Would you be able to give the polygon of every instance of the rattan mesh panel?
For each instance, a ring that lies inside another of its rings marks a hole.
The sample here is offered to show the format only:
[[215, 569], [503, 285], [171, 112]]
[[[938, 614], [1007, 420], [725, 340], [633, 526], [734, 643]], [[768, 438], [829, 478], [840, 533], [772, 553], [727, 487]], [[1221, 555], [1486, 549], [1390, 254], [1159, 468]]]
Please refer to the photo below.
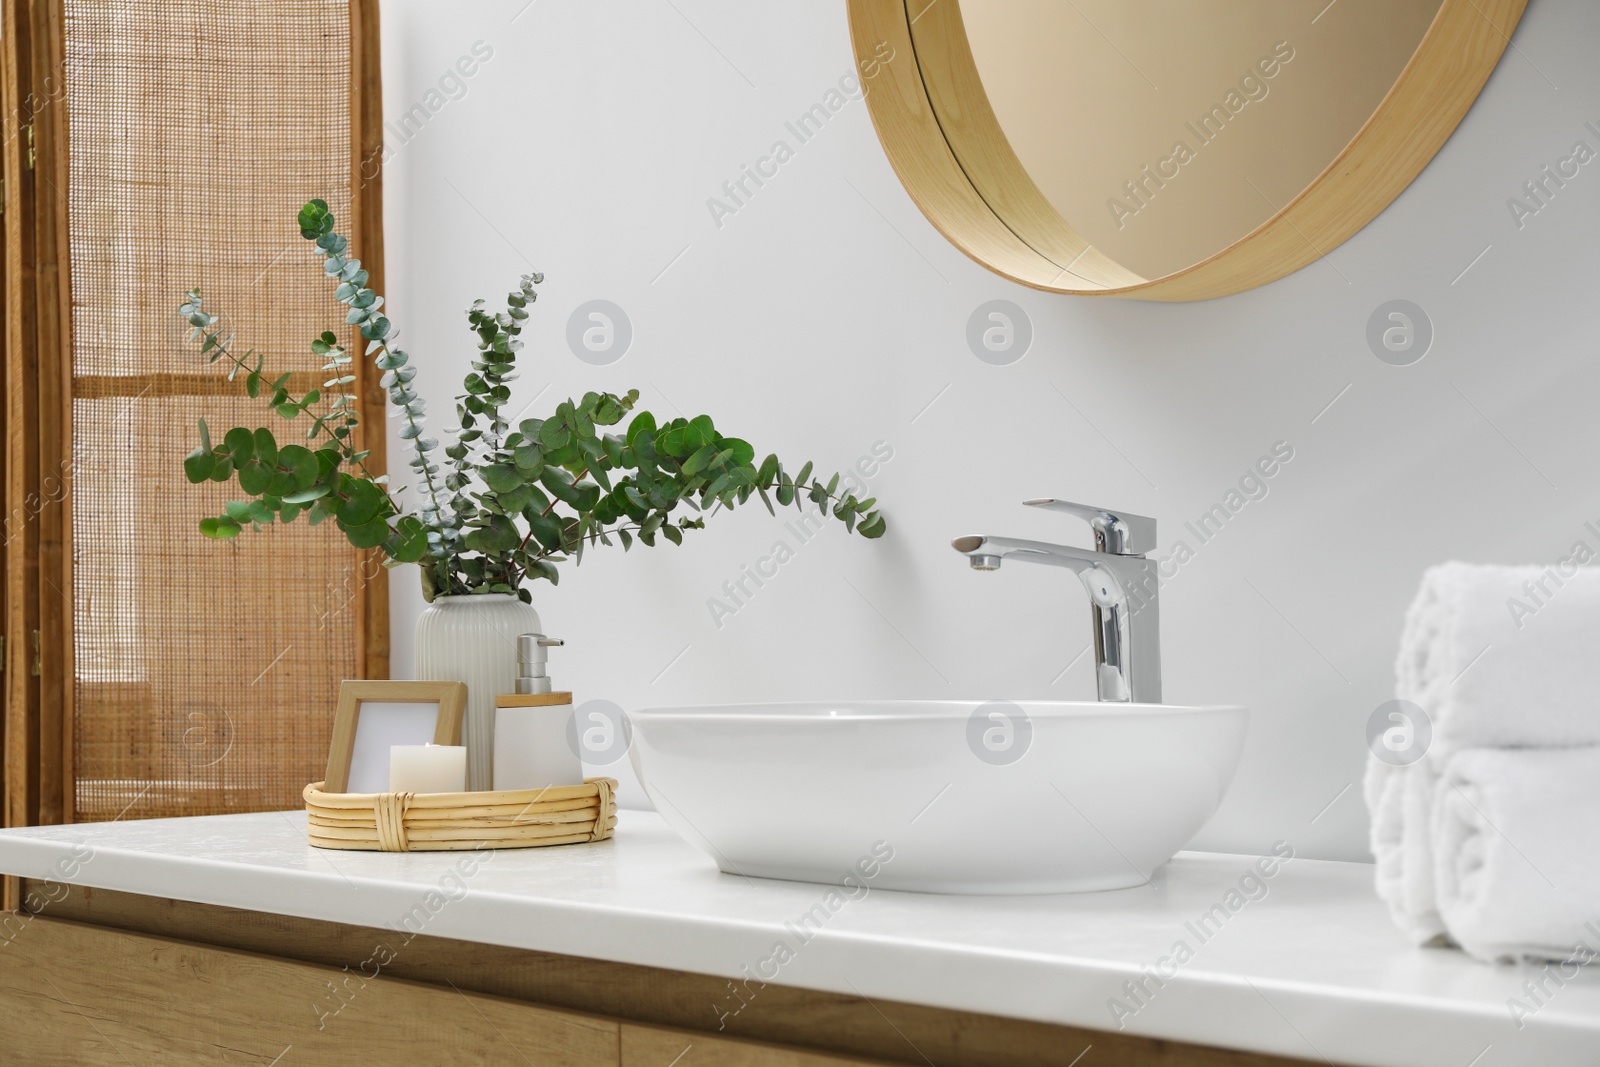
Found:
[[76, 818], [86, 820], [298, 807], [304, 783], [321, 777], [338, 679], [357, 675], [355, 557], [331, 524], [314, 530], [301, 523], [216, 544], [199, 537], [195, 522], [231, 498], [227, 486], [190, 487], [180, 469], [202, 415], [212, 427], [269, 425], [283, 443], [299, 434], [244, 394], [198, 396], [170, 376], [208, 371], [175, 316], [185, 290], [197, 284], [243, 342], [266, 352], [269, 369], [315, 370], [309, 340], [343, 318], [292, 220], [299, 203], [320, 194], [346, 219], [349, 200], [348, 12], [343, 1], [295, 0], [267, 4], [168, 0], [108, 4], [68, 0], [66, 37], [75, 395], [73, 501]]

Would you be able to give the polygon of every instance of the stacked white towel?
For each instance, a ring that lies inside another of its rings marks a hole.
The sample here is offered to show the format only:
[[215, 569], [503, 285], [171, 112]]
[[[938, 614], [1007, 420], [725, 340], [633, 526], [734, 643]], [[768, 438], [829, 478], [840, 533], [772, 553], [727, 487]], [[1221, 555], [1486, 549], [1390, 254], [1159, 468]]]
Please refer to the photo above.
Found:
[[1567, 960], [1582, 942], [1589, 951], [1576, 953], [1580, 960], [1600, 950], [1600, 792], [1600, 746], [1560, 749], [1483, 749], [1462, 751], [1449, 762], [1439, 789], [1434, 821], [1434, 870], [1439, 912], [1451, 937], [1472, 955], [1485, 959], [1532, 957]]
[[1600, 930], [1600, 808], [1600, 748], [1600, 714], [1600, 568], [1495, 567], [1450, 563], [1429, 570], [1404, 622], [1395, 695], [1420, 707], [1431, 722], [1432, 742], [1421, 759], [1401, 767], [1370, 757], [1365, 785], [1380, 892], [1399, 925], [1420, 945], [1453, 940], [1480, 958], [1534, 957], [1566, 959], [1585, 936], [1599, 948], [1600, 940], [1585, 924]]

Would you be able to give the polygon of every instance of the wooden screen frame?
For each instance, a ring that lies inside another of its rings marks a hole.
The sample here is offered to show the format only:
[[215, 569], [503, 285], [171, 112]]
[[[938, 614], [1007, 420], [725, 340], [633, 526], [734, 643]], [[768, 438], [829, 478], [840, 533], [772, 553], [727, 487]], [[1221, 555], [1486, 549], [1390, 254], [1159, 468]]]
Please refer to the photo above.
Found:
[[[384, 241], [382, 209], [383, 118], [379, 10], [379, 0], [350, 0], [350, 47], [349, 98], [351, 102], [351, 242], [369, 276], [368, 286], [376, 292], [384, 292]], [[390, 678], [390, 652], [388, 569], [382, 566], [381, 549], [364, 551], [359, 567], [356, 610], [358, 662], [362, 679]], [[356, 390], [361, 422], [361, 447], [368, 451], [366, 467], [377, 476], [387, 471], [387, 398], [372, 361], [358, 359]]]
[[[0, 0], [0, 176], [3, 180], [0, 345], [0, 488], [5, 516], [0, 604], [4, 633], [0, 686], [4, 701], [0, 779], [0, 824], [11, 826], [56, 824], [74, 820], [72, 500], [72, 305], [68, 232], [69, 130], [65, 88], [65, 8], [62, 0]], [[376, 290], [383, 280], [382, 185], [382, 111], [378, 0], [349, 0], [352, 241]], [[388, 578], [375, 549], [359, 559], [355, 609], [358, 671], [366, 678], [389, 677]], [[367, 467], [376, 474], [386, 470], [385, 399], [370, 361], [357, 360], [354, 369]], [[193, 375], [174, 375], [173, 391], [184, 391]], [[7, 879], [5, 905], [15, 905], [15, 885]]]
[[72, 613], [70, 492], [71, 334], [70, 273], [65, 255], [67, 227], [63, 9], [60, 4], [37, 0], [4, 0], [0, 5], [0, 110], [4, 110], [0, 170], [4, 178], [5, 321], [3, 370], [5, 559], [4, 768], [3, 820], [6, 826], [60, 823], [71, 819], [71, 744]]
[[[846, 0], [854, 53], [863, 70], [877, 70], [866, 103], [879, 139], [897, 175], [920, 210], [948, 241], [982, 266], [1013, 281], [1042, 291], [1169, 301], [1204, 300], [1256, 288], [1309, 265], [1351, 237], [1386, 208], [1428, 164], [1467, 113], [1510, 42], [1528, 0], [1443, 0], [1430, 28], [1384, 99], [1342, 152], [1308, 186], [1253, 231], [1201, 262], [1159, 278], [1144, 279], [1122, 267], [1081, 236], [1041, 198], [1017, 163], [978, 83], [956, 3], [933, 0]], [[963, 128], [947, 131], [929, 93], [955, 92]], [[957, 157], [951, 140], [984, 148]], [[930, 77], [918, 55], [919, 42], [936, 74]], [[966, 168], [977, 164], [988, 169], [976, 182]], [[883, 61], [878, 49], [891, 47], [893, 60]]]
[[346, 791], [362, 703], [435, 703], [439, 707], [432, 744], [444, 746], [460, 746], [468, 687], [464, 683], [445, 681], [347, 680], [341, 683], [326, 770], [322, 787], [324, 792], [341, 793]]

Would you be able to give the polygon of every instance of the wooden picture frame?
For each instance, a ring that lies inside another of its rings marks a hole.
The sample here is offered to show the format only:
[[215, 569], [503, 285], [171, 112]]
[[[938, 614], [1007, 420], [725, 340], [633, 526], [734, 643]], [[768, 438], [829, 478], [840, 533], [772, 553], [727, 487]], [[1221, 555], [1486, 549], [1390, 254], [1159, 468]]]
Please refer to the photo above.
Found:
[[460, 746], [467, 693], [467, 686], [461, 682], [438, 681], [345, 680], [341, 683], [323, 788], [328, 793], [348, 792], [352, 760], [355, 756], [362, 704], [432, 704], [438, 706], [431, 738], [421, 737], [412, 742], [451, 746]]

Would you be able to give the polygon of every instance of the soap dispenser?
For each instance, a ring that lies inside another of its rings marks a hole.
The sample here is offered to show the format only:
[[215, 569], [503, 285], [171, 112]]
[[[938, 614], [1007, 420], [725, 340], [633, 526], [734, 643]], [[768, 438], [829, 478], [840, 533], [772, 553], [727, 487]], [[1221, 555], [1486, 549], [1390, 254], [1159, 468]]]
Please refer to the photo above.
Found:
[[554, 692], [548, 672], [548, 649], [565, 643], [538, 633], [526, 633], [517, 637], [518, 672], [514, 692], [496, 697], [492, 778], [492, 790], [526, 790], [584, 784], [582, 763], [574, 747], [576, 728], [571, 692]]

